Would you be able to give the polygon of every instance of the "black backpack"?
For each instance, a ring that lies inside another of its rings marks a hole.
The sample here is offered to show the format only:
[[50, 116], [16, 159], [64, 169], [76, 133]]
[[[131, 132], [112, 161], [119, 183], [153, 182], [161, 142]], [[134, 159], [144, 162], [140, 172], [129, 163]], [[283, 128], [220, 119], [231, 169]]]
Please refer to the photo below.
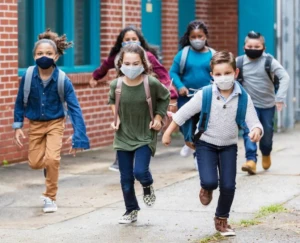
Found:
[[[265, 65], [265, 71], [267, 72], [268, 76], [273, 83], [274, 85], [275, 92], [276, 94], [279, 88], [279, 80], [278, 76], [274, 75], [274, 78], [272, 78], [271, 71], [271, 66], [273, 58], [272, 56], [268, 54], [266, 58]], [[242, 84], [243, 84], [243, 63], [244, 55], [237, 57], [237, 61], [236, 64], [238, 69], [239, 67], [239, 74], [237, 78], [237, 81]]]

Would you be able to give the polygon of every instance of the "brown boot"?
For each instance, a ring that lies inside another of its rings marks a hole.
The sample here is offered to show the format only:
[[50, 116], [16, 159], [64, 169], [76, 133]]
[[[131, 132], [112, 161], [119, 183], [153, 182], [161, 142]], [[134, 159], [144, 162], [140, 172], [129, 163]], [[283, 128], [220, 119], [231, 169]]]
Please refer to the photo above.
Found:
[[270, 155], [266, 156], [263, 155], [262, 158], [262, 167], [266, 170], [270, 168], [271, 164], [271, 159]]
[[227, 222], [227, 218], [216, 217], [214, 218], [215, 224], [215, 229], [223, 236], [234, 236], [236, 235], [235, 232]]
[[202, 188], [201, 189], [199, 195], [200, 201], [202, 204], [206, 206], [206, 205], [210, 205], [208, 204], [210, 203], [212, 199], [213, 191], [206, 190]]
[[252, 175], [256, 174], [256, 163], [252, 160], [248, 160], [247, 162], [242, 165], [241, 170], [244, 171], [248, 172], [251, 176]]

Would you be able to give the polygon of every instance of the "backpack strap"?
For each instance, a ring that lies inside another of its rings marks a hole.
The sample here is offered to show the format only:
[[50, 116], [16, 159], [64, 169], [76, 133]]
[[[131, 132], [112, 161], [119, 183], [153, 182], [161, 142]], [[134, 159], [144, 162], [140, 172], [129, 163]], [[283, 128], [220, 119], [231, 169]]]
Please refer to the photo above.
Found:
[[148, 104], [149, 108], [150, 115], [152, 123], [154, 120], [153, 112], [152, 101], [151, 94], [150, 92], [149, 79], [148, 75], [144, 75], [144, 82], [143, 80], [146, 96], [146, 100]]
[[114, 124], [117, 125], [117, 121], [119, 108], [120, 101], [121, 91], [122, 85], [123, 81], [122, 83], [122, 79], [120, 76], [117, 81], [117, 85], [115, 91], [115, 109], [114, 120]]
[[32, 79], [33, 73], [33, 69], [34, 71], [35, 66], [30, 66], [26, 71], [24, 84], [23, 95], [24, 93], [23, 101], [24, 107], [27, 107], [28, 99], [30, 92]]
[[183, 75], [183, 71], [185, 67], [187, 57], [190, 47], [191, 46], [185, 46], [182, 50], [182, 52], [180, 62], [180, 69], [179, 71], [180, 75]]
[[239, 84], [241, 90], [241, 94], [239, 94], [238, 105], [236, 116], [236, 122], [240, 130], [245, 128], [245, 121], [247, 108], [248, 100], [248, 95], [244, 88], [238, 83], [238, 86]]
[[202, 132], [206, 131], [210, 114], [212, 99], [212, 85], [207, 85], [209, 86], [205, 86], [202, 90], [203, 91], [202, 104], [202, 111], [201, 109], [199, 124], [198, 129], [200, 133], [204, 133]]
[[207, 48], [211, 51], [212, 55], [213, 56], [216, 52], [213, 48], [209, 47]]
[[61, 103], [62, 103], [65, 115], [66, 116], [67, 116], [68, 110], [67, 111], [67, 106], [65, 102], [64, 95], [64, 86], [66, 74], [61, 70], [59, 68], [58, 78], [57, 82], [58, 92], [60, 99]]
[[239, 74], [238, 75], [237, 80], [241, 85], [243, 82], [243, 65], [244, 55], [240, 56], [237, 57], [236, 66], [239, 70]]
[[265, 71], [266, 71], [268, 76], [273, 83], [273, 79], [271, 73], [271, 65], [273, 58], [272, 56], [268, 54], [266, 57], [265, 64]]

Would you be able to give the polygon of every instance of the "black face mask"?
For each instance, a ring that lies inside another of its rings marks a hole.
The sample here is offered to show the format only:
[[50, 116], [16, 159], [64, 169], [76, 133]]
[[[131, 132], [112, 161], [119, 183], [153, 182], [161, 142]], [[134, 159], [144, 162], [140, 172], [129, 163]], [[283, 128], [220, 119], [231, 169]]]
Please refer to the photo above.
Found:
[[255, 59], [260, 57], [264, 51], [265, 50], [250, 49], [245, 49], [245, 52], [248, 57], [252, 59]]

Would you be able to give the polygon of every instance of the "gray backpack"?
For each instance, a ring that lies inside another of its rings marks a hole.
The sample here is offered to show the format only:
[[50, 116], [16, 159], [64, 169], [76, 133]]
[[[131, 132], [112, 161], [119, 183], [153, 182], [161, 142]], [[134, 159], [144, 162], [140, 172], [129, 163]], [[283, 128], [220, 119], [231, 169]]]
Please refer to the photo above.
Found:
[[[29, 94], [30, 94], [31, 84], [33, 73], [35, 66], [29, 66], [27, 70], [25, 76], [24, 89], [23, 91], [24, 95], [23, 102], [25, 107], [27, 106]], [[58, 93], [62, 104], [64, 109], [65, 115], [67, 114], [67, 109], [64, 98], [64, 82], [66, 74], [62, 71], [59, 68], [58, 81]]]
[[[190, 48], [189, 44], [188, 46], [186, 46], [182, 49], [182, 53], [180, 61], [180, 75], [183, 75], [184, 70], [186, 62], [187, 56]], [[213, 49], [209, 47], [208, 47], [209, 49], [212, 53], [213, 56], [216, 51]]]

